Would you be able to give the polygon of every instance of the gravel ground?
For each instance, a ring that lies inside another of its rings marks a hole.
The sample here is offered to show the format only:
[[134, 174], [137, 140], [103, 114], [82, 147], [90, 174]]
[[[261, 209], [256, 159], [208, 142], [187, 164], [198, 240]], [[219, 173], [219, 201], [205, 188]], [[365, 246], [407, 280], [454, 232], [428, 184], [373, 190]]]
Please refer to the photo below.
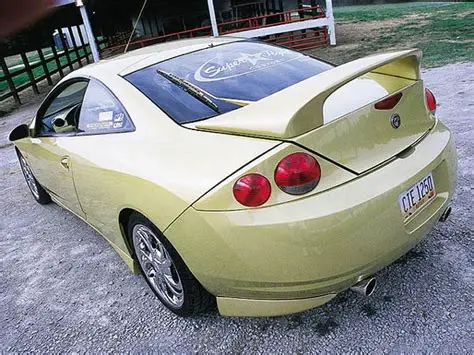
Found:
[[[400, 260], [379, 273], [379, 288], [371, 298], [365, 298], [349, 291], [342, 293], [327, 305], [300, 314], [275, 318], [223, 318], [214, 311], [189, 319], [179, 318], [166, 310], [153, 295], [142, 278], [132, 274], [118, 256], [99, 235], [73, 215], [55, 205], [41, 206], [35, 203], [25, 184], [11, 146], [5, 146], [4, 135], [0, 134], [0, 230], [0, 266], [0, 352], [136, 352], [190, 353], [195, 352], [279, 352], [283, 353], [316, 352], [340, 353], [350, 351], [454, 353], [472, 353], [474, 349], [473, 292], [473, 225], [474, 117], [474, 62], [446, 66], [424, 72], [424, 80], [437, 96], [439, 116], [452, 128], [456, 138], [459, 155], [459, 180], [450, 220], [437, 226], [420, 245]], [[35, 108], [28, 107], [0, 120], [1, 131], [33, 113]]]

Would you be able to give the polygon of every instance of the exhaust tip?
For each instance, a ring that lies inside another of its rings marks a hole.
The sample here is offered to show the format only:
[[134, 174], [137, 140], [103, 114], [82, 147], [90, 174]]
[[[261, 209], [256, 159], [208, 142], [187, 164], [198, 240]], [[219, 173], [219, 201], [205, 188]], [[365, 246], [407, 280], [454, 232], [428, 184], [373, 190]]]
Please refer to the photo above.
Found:
[[375, 290], [377, 283], [376, 279], [372, 277], [363, 280], [359, 282], [350, 288], [352, 291], [356, 292], [365, 296], [369, 296], [372, 295]]
[[375, 278], [371, 278], [367, 284], [365, 292], [365, 295], [368, 296], [372, 295], [374, 293], [376, 286], [377, 283]]
[[439, 220], [440, 222], [444, 222], [448, 219], [450, 215], [452, 210], [451, 206], [448, 206], [444, 211], [441, 216]]

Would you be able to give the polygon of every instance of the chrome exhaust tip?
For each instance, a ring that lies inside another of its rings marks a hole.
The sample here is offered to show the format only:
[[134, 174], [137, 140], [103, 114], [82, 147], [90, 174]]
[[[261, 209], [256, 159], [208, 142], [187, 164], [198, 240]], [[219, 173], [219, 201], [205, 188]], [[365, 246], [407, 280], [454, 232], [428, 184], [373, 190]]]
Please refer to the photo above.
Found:
[[451, 206], [448, 206], [444, 211], [441, 216], [439, 220], [440, 222], [444, 222], [448, 219], [450, 215], [452, 210]]
[[365, 296], [369, 296], [372, 295], [375, 290], [377, 282], [375, 278], [374, 277], [370, 277], [359, 282], [349, 289], [355, 292], [356, 292]]

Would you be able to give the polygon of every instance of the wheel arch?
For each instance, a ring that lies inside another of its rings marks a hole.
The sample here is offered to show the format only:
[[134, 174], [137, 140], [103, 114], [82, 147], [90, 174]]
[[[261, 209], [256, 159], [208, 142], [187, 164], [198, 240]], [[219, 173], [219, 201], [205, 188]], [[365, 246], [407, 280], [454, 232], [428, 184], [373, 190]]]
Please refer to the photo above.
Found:
[[139, 209], [131, 207], [125, 207], [120, 210], [118, 217], [119, 227], [125, 244], [127, 248], [128, 253], [132, 258], [135, 264], [137, 263], [136, 254], [135, 256], [133, 245], [132, 236], [129, 235], [128, 230], [128, 224], [131, 217], [134, 213], [138, 213], [146, 219], [155, 226], [155, 227], [167, 241], [171, 244], [185, 264], [188, 268], [186, 261], [181, 252], [172, 240], [166, 236], [164, 232], [167, 228], [163, 229], [162, 230], [162, 226], [157, 225], [157, 223], [145, 213]]
[[128, 251], [135, 261], [136, 258], [134, 254], [133, 247], [133, 243], [131, 237], [128, 232], [128, 224], [131, 217], [133, 213], [137, 213], [141, 215], [149, 221], [159, 230], [162, 235], [164, 235], [163, 230], [154, 220], [154, 219], [149, 216], [145, 213], [139, 209], [131, 207], [125, 207], [120, 210], [118, 217], [118, 221], [120, 230], [122, 234], [122, 237], [127, 247]]
[[142, 213], [134, 209], [130, 208], [123, 208], [119, 213], [118, 219], [120, 231], [121, 231], [122, 237], [128, 250], [128, 251], [134, 260], [136, 260], [136, 257], [133, 250], [132, 245], [131, 236], [128, 235], [128, 230], [127, 232], [128, 224], [131, 215], [135, 212], [142, 214]]

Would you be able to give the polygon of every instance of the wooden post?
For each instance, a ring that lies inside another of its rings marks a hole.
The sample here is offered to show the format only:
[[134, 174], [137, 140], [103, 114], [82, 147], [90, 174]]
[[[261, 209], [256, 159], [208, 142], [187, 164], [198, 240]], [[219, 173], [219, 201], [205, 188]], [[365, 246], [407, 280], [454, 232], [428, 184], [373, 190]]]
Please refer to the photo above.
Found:
[[208, 8], [210, 19], [212, 29], [212, 33], [214, 37], [220, 36], [219, 35], [219, 30], [218, 32], [217, 22], [215, 14], [214, 3], [213, 5], [213, 0], [209, 0], [207, 1], [208, 5]]
[[157, 34], [159, 37], [160, 33], [160, 27], [156, 17], [156, 15], [153, 16], [154, 20], [155, 26], [157, 30]]
[[64, 53], [67, 59], [67, 62], [71, 72], [74, 70], [73, 67], [69, 53], [68, 45], [64, 39], [62, 29], [60, 29], [58, 30], [61, 43], [62, 44]]
[[24, 64], [26, 72], [32, 85], [33, 90], [35, 93], [35, 94], [39, 95], [39, 91], [33, 74], [27, 57], [25, 53], [21, 53], [20, 55]]
[[78, 6], [80, 10], [81, 16], [83, 20], [89, 43], [91, 49], [92, 57], [94, 62], [98, 62], [100, 59], [99, 52], [92, 29], [87, 13], [87, 12], [82, 0], [76, 0], [76, 6]]
[[[143, 29], [143, 35], [145, 38], [148, 37], [146, 26], [146, 24], [144, 18], [140, 18], [138, 23], [140, 24]], [[131, 33], [135, 34], [135, 32], [133, 32]]]
[[71, 39], [76, 57], [78, 63], [80, 67], [84, 66], [82, 64], [81, 58], [75, 39], [74, 34], [70, 26], [68, 26], [67, 29], [68, 33], [71, 38]]
[[326, 17], [329, 22], [328, 29], [329, 34], [330, 38], [330, 45], [336, 45], [336, 39], [335, 28], [334, 17], [333, 13], [332, 0], [326, 0]]
[[151, 36], [155, 36], [154, 35], [153, 27], [151, 21], [149, 17], [145, 18], [144, 17], [144, 22], [145, 20], [148, 21], [148, 24], [150, 28], [150, 32]]
[[61, 78], [65, 77], [64, 76], [64, 74], [62, 68], [56, 48], [55, 43], [53, 42], [51, 47], [56, 64], [58, 68], [58, 72], [59, 72]]
[[47, 66], [47, 62], [46, 61], [43, 53], [41, 48], [37, 49], [37, 50], [43, 69], [45, 75], [48, 82], [48, 84], [52, 86], [53, 84], [51, 77], [49, 73], [49, 70]]
[[86, 60], [88, 64], [90, 63], [89, 54], [87, 49], [87, 45], [84, 40], [80, 26], [78, 26], [79, 40], [80, 38], [82, 48], [83, 48], [85, 55]]
[[21, 101], [11, 76], [9, 70], [3, 57], [1, 57], [0, 60], [0, 65], [2, 69], [3, 73], [3, 75], [5, 78], [16, 103], [21, 106]]

